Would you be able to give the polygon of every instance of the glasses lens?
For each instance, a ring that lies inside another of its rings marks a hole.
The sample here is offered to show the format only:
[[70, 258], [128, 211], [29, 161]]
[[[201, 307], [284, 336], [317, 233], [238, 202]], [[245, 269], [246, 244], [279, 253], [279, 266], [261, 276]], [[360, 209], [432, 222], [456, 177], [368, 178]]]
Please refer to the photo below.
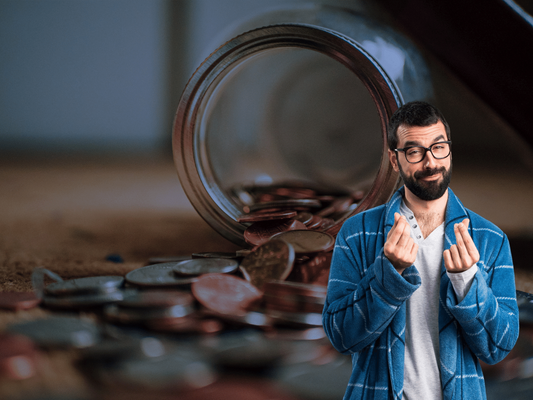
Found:
[[426, 151], [424, 147], [411, 147], [407, 149], [406, 148], [405, 154], [407, 161], [411, 163], [415, 163], [420, 161], [424, 158], [425, 154]]
[[450, 153], [450, 145], [447, 143], [434, 143], [430, 148], [432, 153], [434, 157], [439, 159], [447, 157]]

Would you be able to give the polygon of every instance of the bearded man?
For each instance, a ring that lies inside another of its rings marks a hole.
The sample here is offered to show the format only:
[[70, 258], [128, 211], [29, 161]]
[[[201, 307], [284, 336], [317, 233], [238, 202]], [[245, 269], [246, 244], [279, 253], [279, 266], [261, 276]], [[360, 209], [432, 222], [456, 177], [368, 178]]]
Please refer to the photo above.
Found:
[[357, 214], [346, 221], [337, 236], [331, 266], [326, 303], [323, 310], [323, 326], [334, 347], [340, 352], [352, 355], [352, 373], [344, 399], [437, 399], [486, 399], [485, 383], [479, 360], [492, 364], [499, 362], [511, 351], [518, 337], [519, 326], [512, 258], [508, 238], [497, 226], [464, 207], [449, 187], [452, 168], [450, 128], [440, 111], [426, 102], [410, 102], [399, 108], [391, 118], [388, 129], [389, 159], [395, 171], [399, 172], [404, 184], [386, 204]]

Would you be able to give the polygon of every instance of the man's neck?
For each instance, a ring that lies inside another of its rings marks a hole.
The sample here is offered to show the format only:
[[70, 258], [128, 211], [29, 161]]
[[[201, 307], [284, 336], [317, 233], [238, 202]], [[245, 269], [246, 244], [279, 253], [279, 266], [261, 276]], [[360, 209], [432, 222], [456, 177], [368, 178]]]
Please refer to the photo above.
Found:
[[405, 196], [404, 200], [407, 206], [414, 214], [417, 221], [420, 226], [424, 238], [426, 237], [436, 228], [444, 222], [445, 218], [446, 207], [448, 199], [448, 189], [441, 198], [429, 201], [422, 200], [416, 196], [405, 186]]

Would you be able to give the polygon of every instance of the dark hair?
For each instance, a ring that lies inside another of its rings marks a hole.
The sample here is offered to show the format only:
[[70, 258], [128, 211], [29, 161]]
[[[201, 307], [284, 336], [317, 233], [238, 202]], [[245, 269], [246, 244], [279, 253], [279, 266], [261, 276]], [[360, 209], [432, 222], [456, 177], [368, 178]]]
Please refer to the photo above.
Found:
[[405, 104], [398, 108], [391, 117], [388, 125], [387, 138], [389, 149], [394, 150], [398, 145], [397, 131], [400, 125], [424, 127], [432, 125], [440, 121], [444, 125], [448, 140], [451, 140], [450, 128], [441, 112], [435, 107], [427, 102], [419, 101], [413, 101]]

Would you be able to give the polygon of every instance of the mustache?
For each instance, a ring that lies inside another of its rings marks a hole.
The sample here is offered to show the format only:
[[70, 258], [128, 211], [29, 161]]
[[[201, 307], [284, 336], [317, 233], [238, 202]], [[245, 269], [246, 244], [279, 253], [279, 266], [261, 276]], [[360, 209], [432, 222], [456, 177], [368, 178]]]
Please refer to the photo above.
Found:
[[444, 167], [426, 169], [422, 171], [418, 171], [413, 174], [416, 179], [423, 178], [435, 175], [439, 173], [445, 174], [444, 173], [446, 172], [446, 168], [443, 166]]

